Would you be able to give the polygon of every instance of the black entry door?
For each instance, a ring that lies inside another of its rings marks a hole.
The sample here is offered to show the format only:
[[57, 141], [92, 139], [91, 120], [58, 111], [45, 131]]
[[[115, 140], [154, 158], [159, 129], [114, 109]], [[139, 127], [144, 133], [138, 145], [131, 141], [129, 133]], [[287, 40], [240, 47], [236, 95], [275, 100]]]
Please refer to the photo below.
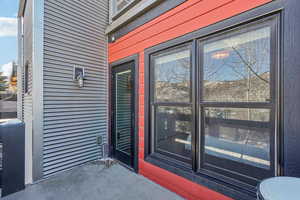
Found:
[[112, 151], [113, 157], [125, 164], [133, 168], [134, 154], [134, 83], [133, 79], [134, 67], [134, 63], [130, 62], [114, 67], [113, 66], [112, 75], [112, 125]]

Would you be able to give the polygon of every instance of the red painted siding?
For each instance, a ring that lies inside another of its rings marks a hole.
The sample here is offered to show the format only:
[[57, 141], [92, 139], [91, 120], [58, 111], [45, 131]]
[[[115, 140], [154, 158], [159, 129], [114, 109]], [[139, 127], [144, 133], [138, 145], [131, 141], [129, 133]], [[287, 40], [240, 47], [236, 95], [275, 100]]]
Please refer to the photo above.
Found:
[[138, 53], [139, 55], [139, 141], [139, 169], [141, 174], [169, 189], [177, 193], [187, 199], [216, 200], [227, 200], [231, 199], [227, 197], [200, 185], [194, 183], [190, 181], [144, 161], [144, 49], [175, 38], [215, 23], [272, 1], [270, 0], [188, 0], [188, 1], [147, 23], [131, 32], [109, 45], [109, 62], [113, 62], [131, 55]]

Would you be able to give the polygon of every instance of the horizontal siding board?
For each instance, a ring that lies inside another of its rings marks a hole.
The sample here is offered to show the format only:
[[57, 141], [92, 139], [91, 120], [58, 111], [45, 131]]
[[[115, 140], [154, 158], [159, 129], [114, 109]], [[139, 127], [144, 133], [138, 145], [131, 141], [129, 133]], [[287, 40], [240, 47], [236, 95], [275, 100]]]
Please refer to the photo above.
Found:
[[[57, 13], [50, 11], [52, 10], [47, 9], [47, 11], [45, 11], [45, 21], [46, 23], [51, 21], [53, 22], [54, 20], [56, 24], [64, 27], [68, 27], [73, 30], [80, 31], [80, 33], [87, 36], [87, 35], [92, 36], [95, 34], [99, 34], [99, 35], [103, 33], [99, 27], [101, 28], [101, 26], [97, 27], [88, 26], [84, 26], [84, 23], [77, 22], [74, 18], [70, 20], [61, 15], [57, 15]], [[93, 38], [95, 41], [99, 40], [99, 38]], [[101, 22], [100, 20], [99, 22]]]
[[[49, 68], [45, 68], [44, 73], [45, 71], [44, 76], [53, 76], [65, 78], [65, 77], [74, 79], [73, 78], [73, 67], [70, 67], [64, 70], [60, 69], [56, 70], [54, 67], [54, 69]], [[85, 74], [86, 78], [90, 80], [94, 80], [99, 81], [99, 77], [102, 78], [106, 79], [106, 77], [104, 73], [98, 73], [92, 72], [94, 73], [87, 73]]]
[[64, 159], [48, 163], [45, 164], [45, 168], [46, 170], [48, 169], [52, 169], [60, 167], [64, 167], [65, 165], [73, 163], [77, 161], [85, 160], [86, 158], [90, 158], [94, 157], [93, 158], [97, 157], [97, 156], [100, 152], [98, 154], [98, 152], [94, 154], [84, 155], [82, 155], [78, 154], [77, 156], [67, 157]]
[[[73, 71], [74, 62], [69, 63], [64, 60], [50, 59], [46, 59], [48, 60], [44, 60], [45, 68], [45, 69], [50, 70], [50, 69], [57, 70], [68, 70], [72, 69]], [[87, 64], [85, 65], [89, 70], [89, 72], [92, 72], [96, 74], [101, 73], [101, 74], [106, 73], [106, 70], [102, 69], [99, 69], [95, 68], [95, 65], [91, 65]], [[107, 63], [103, 61], [103, 59], [100, 61], [99, 61], [98, 65], [104, 65]], [[80, 64], [79, 62], [78, 64]]]
[[101, 96], [101, 98], [95, 98], [93, 97], [87, 98], [75, 96], [73, 96], [77, 98], [63, 97], [58, 97], [46, 95], [47, 96], [45, 96], [47, 100], [45, 100], [46, 104], [48, 101], [57, 101], [58, 104], [60, 100], [60, 103], [63, 103], [64, 100], [64, 103], [70, 102], [77, 103], [75, 102], [80, 103], [86, 102], [88, 103], [97, 102], [102, 103], [106, 102], [106, 98]]
[[[44, 76], [46, 78], [50, 77], [61, 78], [59, 79], [64, 79], [66, 80], [65, 81], [69, 81], [70, 79], [73, 80], [73, 73], [71, 74], [65, 74], [57, 72], [49, 72], [45, 71]], [[97, 82], [101, 82], [103, 81], [98, 79], [100, 78], [106, 78], [106, 76], [104, 74], [102, 75], [97, 76], [99, 77], [95, 76], [90, 76], [88, 73], [85, 78], [86, 79], [85, 82], [93, 84], [92, 83], [98, 84], [97, 83]], [[48, 79], [51, 80], [50, 78]], [[64, 80], [61, 80], [63, 81], [64, 81]]]
[[45, 39], [49, 39], [46, 36], [50, 36], [49, 35], [53, 37], [54, 35], [58, 35], [56, 39], [67, 38], [74, 39], [72, 40], [78, 39], [79, 41], [79, 43], [85, 43], [88, 45], [94, 46], [98, 44], [106, 44], [100, 39], [104, 39], [105, 37], [98, 39], [100, 40], [88, 39], [91, 37], [88, 35], [84, 34], [78, 30], [73, 30], [75, 31], [70, 30], [63, 26], [61, 26], [57, 24], [53, 24], [49, 22], [46, 23], [47, 27], [48, 28], [45, 28], [46, 33], [45, 33]]
[[74, 93], [76, 92], [81, 95], [90, 94], [100, 94], [105, 92], [106, 90], [102, 88], [91, 90], [92, 89], [83, 91], [82, 90], [78, 90], [71, 88], [73, 89], [68, 89], [68, 90], [64, 88], [45, 88], [45, 90], [44, 91], [48, 93], [57, 93], [61, 92], [66, 93]]
[[[45, 86], [43, 87], [48, 88], [63, 88], [67, 89], [71, 87], [72, 88], [76, 90], [76, 85], [73, 81], [65, 82], [66, 83], [62, 82], [58, 82], [52, 79], [48, 80], [44, 80]], [[106, 87], [102, 84], [100, 85], [96, 85], [92, 83], [90, 84], [85, 82], [85, 84], [84, 82], [85, 88], [94, 89], [92, 88], [97, 89], [102, 89]], [[104, 80], [106, 80], [105, 78]]]
[[43, 95], [46, 97], [50, 97], [48, 98], [50, 101], [52, 97], [58, 98], [58, 100], [61, 99], [65, 99], [67, 100], [71, 98], [69, 97], [76, 97], [76, 99], [91, 100], [95, 100], [95, 98], [99, 98], [100, 99], [104, 97], [102, 96], [106, 94], [103, 92], [104, 93], [92, 94], [83, 94], [77, 93], [77, 94], [72, 93], [56, 92], [48, 92], [47, 95]]
[[[45, 73], [43, 74], [47, 76], [47, 73], [54, 73], [51, 75], [61, 76], [65, 77], [66, 76], [74, 78], [73, 77], [73, 69], [74, 65], [64, 65], [59, 68], [55, 65], [50, 63], [47, 63], [48, 66], [44, 68]], [[105, 76], [105, 72], [107, 71], [93, 70], [91, 70], [91, 68], [87, 67], [88, 70], [89, 68], [89, 72], [93, 72], [91, 73], [86, 73], [87, 78], [88, 77], [95, 78], [99, 78], [100, 75], [102, 79], [103, 78], [108, 78]], [[52, 66], [54, 67], [51, 67]]]
[[74, 61], [78, 60], [83, 62], [87, 62], [86, 61], [98, 63], [99, 59], [100, 61], [102, 57], [99, 56], [99, 58], [95, 58], [92, 56], [90, 57], [86, 55], [81, 54], [83, 53], [78, 54], [73, 52], [69, 50], [64, 51], [59, 48], [47, 48], [47, 46], [45, 46], [44, 49], [47, 54], [45, 55], [50, 55], [62, 58], [70, 58], [70, 59], [76, 56], [76, 60], [75, 58]]
[[59, 127], [55, 127], [50, 129], [46, 129], [44, 130], [45, 134], [51, 133], [62, 132], [81, 129], [87, 128], [91, 128], [99, 126], [100, 125], [93, 123], [89, 123], [91, 124], [83, 124], [75, 126], [69, 126]]
[[70, 149], [70, 150], [77, 147], [84, 146], [95, 146], [95, 148], [98, 148], [96, 142], [91, 140], [86, 140], [88, 141], [79, 141], [71, 143], [71, 142], [68, 143], [64, 145], [65, 144], [58, 144], [49, 146], [45, 146], [44, 149], [45, 154], [56, 152], [59, 152], [66, 149]]
[[[65, 136], [67, 137], [71, 135], [79, 133], [83, 133], [83, 131], [79, 129], [79, 130], [64, 131], [63, 133], [59, 132], [55, 132], [46, 134], [44, 134], [44, 138], [56, 137], [61, 136]], [[85, 133], [91, 133], [89, 132], [93, 133], [95, 131], [101, 132], [104, 126], [105, 128], [105, 125], [104, 125], [98, 125], [100, 126], [89, 128], [85, 128], [84, 134]]]
[[56, 109], [46, 109], [48, 110], [44, 112], [47, 113], [51, 113], [66, 112], [68, 113], [71, 112], [70, 114], [72, 114], [74, 112], [80, 112], [87, 111], [85, 112], [96, 111], [100, 111], [100, 112], [104, 109], [101, 107], [97, 107], [99, 108], [95, 107], [91, 106], [92, 107], [88, 107], [78, 108], [79, 107], [73, 108], [67, 108], [67, 110], [64, 106], [64, 108]]
[[[103, 6], [107, 6], [107, 2], [103, 1], [92, 1], [88, 3], [90, 4], [86, 4], [85, 1], [78, 1], [70, 0], [69, 0], [62, 1], [68, 5], [73, 6], [73, 8], [77, 7], [77, 9], [79, 8], [85, 13], [89, 11], [90, 14], [100, 15], [103, 14], [107, 17], [108, 17], [108, 10], [103, 10], [103, 12], [102, 13], [96, 12], [100, 10], [98, 9], [103, 9]], [[100, 17], [103, 18], [105, 17]]]
[[[45, 51], [45, 59], [56, 59], [62, 61], [62, 60], [66, 60], [66, 61], [74, 64], [75, 63], [79, 65], [84, 65], [84, 66], [89, 64], [91, 66], [97, 66], [99, 64], [99, 60], [91, 59], [87, 59], [75, 57], [73, 57], [77, 55], [73, 55], [69, 53], [63, 54], [61, 54], [57, 52], [54, 51], [56, 50], [51, 50], [53, 51]], [[100, 61], [103, 60], [105, 60], [105, 57], [99, 57], [101, 58]]]
[[[94, 50], [95, 48], [99, 48], [99, 43], [95, 42], [96, 43], [92, 43], [90, 40], [86, 39], [80, 35], [74, 34], [74, 33], [67, 36], [68, 35], [63, 35], [61, 34], [66, 32], [56, 29], [49, 29], [45, 35], [44, 36], [44, 37], [47, 42], [51, 42], [56, 43], [56, 42], [63, 43], [66, 45], [72, 44], [77, 47], [88, 50]], [[101, 45], [100, 43], [100, 50], [105, 49], [105, 45]]]
[[[93, 35], [98, 34], [98, 35], [102, 34], [102, 32], [96, 29], [92, 29], [87, 27], [80, 26], [80, 24], [77, 24], [72, 22], [68, 22], [68, 21], [63, 19], [56, 16], [54, 16], [46, 12], [45, 13], [45, 24], [55, 21], [55, 26], [65, 27], [69, 27], [73, 31], [83, 35], [84, 36], [89, 37], [93, 37]], [[101, 42], [101, 37], [96, 37], [98, 38], [91, 38], [91, 41]]]
[[[103, 99], [105, 98], [103, 96], [102, 99], [93, 100], [95, 99], [90, 100], [84, 99], [75, 98], [66, 100], [57, 99], [44, 101], [44, 104], [47, 108], [47, 106], [51, 106], [62, 105], [63, 108], [64, 104], [69, 104], [71, 106], [75, 107], [75, 106], [80, 104], [80, 108], [82, 108], [84, 106], [90, 107], [93, 106], [98, 107], [104, 104], [104, 103], [108, 103], [107, 99]], [[103, 106], [102, 107], [103, 109]]]
[[59, 140], [47, 141], [47, 147], [54, 147], [52, 146], [63, 144], [61, 143], [68, 145], [68, 144], [72, 144], [76, 142], [76, 143], [91, 142], [95, 142], [95, 140], [97, 136], [98, 135], [92, 135], [88, 134], [90, 135], [83, 137], [78, 137], [66, 138]]
[[[81, 129], [83, 131], [82, 129], [94, 128], [101, 127], [101, 125], [95, 124], [87, 124], [89, 125], [84, 125], [72, 127], [65, 127], [59, 128], [47, 129], [44, 130], [45, 134], [58, 133], [58, 132], [62, 133], [62, 132], [66, 133], [79, 130]], [[47, 144], [44, 145], [47, 146]], [[105, 127], [104, 125], [103, 127]]]
[[[77, 87], [77, 84], [75, 84], [74, 85], [73, 76], [62, 77], [60, 76], [55, 76], [51, 75], [53, 76], [44, 76], [45, 78], [43, 79], [47, 80], [51, 80], [49, 81], [53, 80], [60, 81], [63, 83], [64, 82], [69, 82], [67, 83], [71, 84], [75, 87]], [[102, 84], [98, 84], [103, 82], [103, 80], [95, 80], [98, 82], [94, 82], [96, 81], [90, 78], [88, 80], [88, 75], [87, 78], [84, 82], [86, 84], [93, 84], [93, 85], [97, 84], [101, 85]]]
[[[83, 35], [83, 33], [77, 30], [73, 31], [70, 30], [63, 26], [59, 26], [59, 25], [48, 22], [47, 24], [46, 22], [47, 28], [45, 28], [45, 31], [47, 31], [44, 36], [46, 40], [48, 39], [54, 39], [52, 38], [56, 36], [54, 35], [58, 35], [56, 39], [60, 39], [64, 38], [72, 40], [78, 40], [78, 42], [82, 44], [86, 42], [87, 46], [95, 46], [98, 44], [102, 44], [103, 41], [99, 40], [88, 39], [91, 37], [88, 35]], [[99, 39], [104, 39], [102, 38], [101, 38]]]
[[[183, 4], [162, 15], [129, 33], [115, 42], [109, 45], [109, 62], [113, 62], [130, 55], [141, 52], [150, 47], [181, 36], [221, 21], [271, 1], [272, 0], [259, 0], [247, 1], [247, 3], [243, 0], [222, 0], [218, 1], [202, 0], [190, 0]], [[165, 23], [167, 21], [170, 23]]]
[[[46, 11], [53, 13], [54, 16], [59, 16], [63, 19], [67, 19], [69, 21], [68, 19], [72, 19], [71, 22], [72, 23], [77, 22], [75, 23], [79, 23], [75, 25], [81, 24], [82, 27], [86, 27], [95, 28], [95, 29], [99, 28], [99, 21], [97, 21], [95, 20], [95, 16], [93, 16], [88, 12], [84, 14], [80, 11], [82, 10], [76, 6], [72, 8], [72, 4], [70, 4], [66, 5], [58, 1], [55, 2], [51, 3], [46, 2], [47, 7], [48, 5], [48, 10]], [[106, 22], [104, 21], [105, 19], [103, 15], [100, 19], [104, 19], [103, 20], [102, 22]], [[74, 11], [78, 11], [79, 12], [74, 12]], [[87, 21], [87, 17], [89, 17], [88, 19]], [[102, 24], [105, 25], [105, 23]]]
[[58, 135], [50, 137], [44, 137], [44, 141], [50, 142], [55, 141], [66, 140], [74, 138], [81, 137], [94, 136], [98, 134], [99, 134], [99, 130], [95, 130], [97, 131], [92, 131], [75, 133], [67, 135], [66, 134], [62, 135]]
[[67, 0], [60, 2], [63, 3], [67, 4], [71, 8], [77, 11], [82, 11], [92, 18], [94, 14], [95, 15], [104, 15], [100, 18], [103, 19], [104, 19], [108, 17], [108, 10], [104, 10], [100, 13], [99, 14], [98, 10], [101, 9], [106, 6], [106, 2], [101, 1], [97, 1], [97, 3], [90, 2], [89, 4], [85, 4], [84, 2], [71, 0]]
[[[180, 194], [187, 199], [231, 199], [198, 184], [172, 173], [144, 161], [144, 126], [144, 120], [145, 114], [144, 95], [145, 91], [144, 86], [144, 70], [146, 66], [144, 66], [144, 53], [146, 49], [154, 46], [174, 39], [229, 18], [264, 4], [271, 2], [271, 0], [253, 0], [249, 1], [241, 0], [220, 0], [216, 1], [208, 0], [188, 0], [175, 8], [142, 25], [115, 41], [109, 44], [109, 62], [111, 63], [135, 54], [139, 54], [139, 121], [139, 138], [143, 138], [139, 142], [139, 170], [141, 174]], [[219, 187], [219, 191], [223, 190]]]
[[102, 107], [102, 105], [100, 104], [96, 105], [98, 104], [94, 105], [86, 104], [75, 104], [61, 105], [57, 104], [59, 105], [47, 105], [43, 106], [48, 110], [55, 109], [65, 108], [64, 109], [82, 108], [95, 108]]
[[[99, 120], [99, 117], [86, 117], [83, 119], [68, 119], [60, 120], [60, 122], [59, 123], [55, 123], [55, 121], [47, 121], [45, 124], [45, 128], [48, 128], [48, 126], [54, 125], [58, 126], [67, 124], [70, 124], [78, 122], [78, 123], [82, 122], [83, 123], [96, 120]], [[99, 123], [99, 126], [105, 126], [106, 124], [106, 122], [101, 122], [103, 123]], [[84, 133], [86, 132], [85, 130]], [[60, 134], [61, 136], [61, 133]]]
[[101, 57], [102, 59], [97, 62], [99, 63], [92, 62], [88, 62], [84, 60], [78, 60], [80, 59], [73, 60], [68, 57], [56, 57], [50, 54], [49, 55], [45, 55], [45, 58], [44, 63], [53, 62], [65, 62], [65, 64], [70, 64], [74, 65], [75, 62], [78, 65], [85, 65], [87, 67], [91, 67], [91, 68], [95, 67], [95, 65], [99, 64], [104, 65], [106, 62], [105, 57]]
[[[231, 2], [233, 1], [231, 0], [227, 0], [211, 1], [205, 0], [203, 1], [194, 1], [195, 3], [187, 7], [183, 10], [180, 11], [182, 12], [177, 12], [172, 15], [171, 15], [163, 20], [157, 21], [153, 26], [143, 29], [142, 34], [133, 35], [132, 37], [128, 37], [127, 39], [122, 41], [122, 43], [129, 43], [136, 44], [140, 43], [145, 40], [147, 40], [155, 36], [174, 28], [174, 27], [178, 27], [179, 25], [184, 24], [196, 18], [204, 15]], [[111, 53], [113, 54], [121, 50], [122, 49], [114, 49], [114, 47], [111, 48]], [[197, 9], [197, 13], [193, 14], [190, 13], [194, 13]], [[126, 48], [126, 46], [123, 47]]]
[[71, 155], [77, 152], [80, 152], [91, 151], [95, 150], [95, 146], [89, 146], [87, 147], [81, 146], [77, 148], [75, 148], [59, 151], [54, 153], [48, 154], [45, 155], [44, 158], [50, 158], [61, 155], [66, 155], [71, 154]]
[[[80, 156], [85, 156], [89, 155], [98, 154], [100, 153], [100, 150], [96, 150], [92, 149], [93, 150], [88, 150], [78, 151], [71, 153], [67, 154], [69, 155], [67, 157], [66, 154], [56, 155], [52, 157], [49, 158], [45, 158], [45, 163], [47, 163], [52, 164], [53, 162], [57, 163], [61, 163], [62, 161], [74, 159], [74, 158], [78, 158]], [[46, 164], [45, 166], [47, 166]]]
[[[84, 133], [82, 130], [78, 129], [73, 129], [67, 130], [62, 133], [61, 131], [55, 131], [49, 132], [45, 134], [44, 135], [44, 139], [47, 141], [58, 140], [63, 137], [67, 138], [72, 137], [76, 137], [79, 135], [83, 135], [96, 133], [100, 133], [102, 128], [105, 127], [105, 123], [103, 123], [96, 126], [94, 126], [86, 127]], [[57, 127], [53, 129], [59, 129], [62, 127]]]
[[70, 162], [66, 162], [62, 165], [53, 165], [50, 169], [49, 167], [45, 168], [44, 169], [43, 173], [45, 178], [50, 177], [48, 176], [54, 175], [59, 172], [63, 171], [68, 170], [76, 166], [79, 166], [90, 162], [93, 161], [98, 158], [97, 154], [96, 156], [90, 156], [86, 158], [83, 158], [79, 160]]
[[60, 50], [64, 52], [66, 51], [77, 55], [78, 56], [87, 57], [85, 56], [93, 58], [97, 60], [101, 58], [102, 56], [93, 50], [88, 50], [80, 47], [80, 46], [69, 44], [67, 44], [63, 42], [56, 42], [52, 40], [51, 40], [44, 42], [44, 49], [47, 50], [51, 51], [54, 47], [56, 50]]
[[[102, 152], [102, 147], [97, 144], [97, 137], [101, 135], [106, 139], [108, 118], [107, 115], [107, 100], [108, 96], [107, 85], [108, 76], [107, 53], [107, 38], [104, 33], [108, 20], [108, 2], [104, 0], [97, 1], [97, 2], [90, 1], [84, 2], [84, 9], [79, 1], [67, 1], [45, 0], [44, 35], [44, 65], [43, 69], [44, 91], [44, 124], [43, 169], [43, 175], [47, 177], [60, 171], [66, 170], [90, 161], [101, 158]], [[83, 88], [78, 88], [77, 83], [73, 81], [73, 65], [84, 66], [86, 75]]]
[[103, 114], [99, 113], [77, 113], [77, 115], [74, 113], [71, 114], [73, 115], [67, 114], [63, 114], [55, 115], [51, 114], [51, 115], [49, 114], [45, 115], [48, 119], [49, 120], [53, 119], [54, 121], [56, 117], [58, 120], [67, 119], [76, 119], [80, 118], [80, 116], [84, 117], [89, 116], [96, 116], [100, 118], [104, 117], [105, 115], [106, 117], [106, 113], [101, 113]]
[[82, 126], [94, 124], [94, 122], [92, 121], [84, 121], [82, 122], [74, 122], [66, 124], [61, 124], [49, 125], [45, 126], [45, 130], [63, 128], [76, 127], [80, 128], [80, 126]]

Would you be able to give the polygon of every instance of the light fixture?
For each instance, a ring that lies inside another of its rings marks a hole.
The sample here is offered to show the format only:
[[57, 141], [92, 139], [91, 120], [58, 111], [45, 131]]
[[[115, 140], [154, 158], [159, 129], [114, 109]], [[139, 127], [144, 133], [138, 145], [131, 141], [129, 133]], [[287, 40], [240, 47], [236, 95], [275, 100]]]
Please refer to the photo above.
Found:
[[84, 83], [85, 73], [84, 67], [74, 66], [73, 77], [74, 82], [77, 82], [78, 87], [80, 88], [84, 87]]
[[217, 60], [222, 59], [229, 57], [230, 53], [227, 51], [219, 51], [214, 53], [213, 53], [211, 57], [214, 59], [219, 59]]

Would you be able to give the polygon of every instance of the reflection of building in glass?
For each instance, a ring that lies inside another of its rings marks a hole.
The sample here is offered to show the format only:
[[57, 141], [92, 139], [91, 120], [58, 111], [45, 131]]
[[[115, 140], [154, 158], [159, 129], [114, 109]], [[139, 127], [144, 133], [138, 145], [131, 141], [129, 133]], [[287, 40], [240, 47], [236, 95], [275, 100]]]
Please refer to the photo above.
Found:
[[1, 69], [0, 76], [0, 112], [1, 114], [0, 119], [3, 120], [17, 117], [17, 66], [15, 62], [5, 65], [5, 69]]
[[[214, 100], [230, 102], [251, 102], [255, 101], [262, 102], [269, 101], [270, 93], [269, 87], [269, 83], [262, 81], [256, 76], [251, 76], [250, 79], [246, 78], [237, 80], [211, 81], [208, 80], [204, 81], [204, 89], [205, 99], [210, 100]], [[258, 75], [264, 79], [269, 81], [270, 75], [269, 71]]]

